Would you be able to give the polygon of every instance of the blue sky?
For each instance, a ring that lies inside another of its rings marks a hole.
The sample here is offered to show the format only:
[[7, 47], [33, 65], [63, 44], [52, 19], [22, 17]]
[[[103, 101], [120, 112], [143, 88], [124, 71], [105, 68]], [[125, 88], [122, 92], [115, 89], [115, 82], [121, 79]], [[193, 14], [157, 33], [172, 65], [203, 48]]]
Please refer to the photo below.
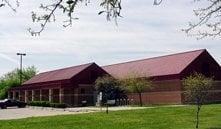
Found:
[[145, 58], [162, 55], [198, 49], [206, 48], [219, 63], [221, 63], [221, 47], [219, 38], [215, 39], [211, 39], [197, 40], [193, 37], [188, 37], [180, 30], [187, 26], [188, 21], [195, 20], [192, 10], [198, 7], [198, 3], [194, 3], [193, 0], [166, 0], [159, 6], [153, 6], [153, 0], [132, 0], [122, 1], [123, 8], [122, 13], [123, 18], [118, 19], [118, 26], [113, 22], [106, 21], [105, 16], [100, 16], [96, 14], [103, 9], [99, 7], [97, 2], [93, 1], [85, 7], [82, 3], [77, 9], [76, 16], [81, 19], [74, 21], [72, 27], [66, 28], [62, 27], [63, 16], [58, 12], [58, 16], [55, 23], [48, 24], [46, 30], [39, 36], [33, 37], [28, 33], [27, 28], [32, 27], [38, 27], [31, 21], [31, 11], [36, 10], [43, 0], [22, 0], [20, 6], [15, 13], [7, 8], [1, 8], [0, 15], [1, 18], [0, 23], [0, 75], [8, 72], [18, 67], [19, 56], [15, 56], [17, 52], [24, 52], [28, 54], [24, 59], [24, 66], [28, 66], [35, 65], [40, 72], [91, 62], [95, 62], [100, 65], [104, 65], [126, 61]]

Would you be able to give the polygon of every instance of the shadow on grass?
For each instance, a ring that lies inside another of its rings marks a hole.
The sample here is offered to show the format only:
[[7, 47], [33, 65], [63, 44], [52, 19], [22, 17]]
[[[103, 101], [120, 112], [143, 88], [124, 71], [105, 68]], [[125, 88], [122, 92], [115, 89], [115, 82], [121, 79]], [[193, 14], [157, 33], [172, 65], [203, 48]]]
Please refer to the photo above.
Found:
[[221, 127], [208, 127], [210, 128], [206, 128], [209, 129], [221, 129]]

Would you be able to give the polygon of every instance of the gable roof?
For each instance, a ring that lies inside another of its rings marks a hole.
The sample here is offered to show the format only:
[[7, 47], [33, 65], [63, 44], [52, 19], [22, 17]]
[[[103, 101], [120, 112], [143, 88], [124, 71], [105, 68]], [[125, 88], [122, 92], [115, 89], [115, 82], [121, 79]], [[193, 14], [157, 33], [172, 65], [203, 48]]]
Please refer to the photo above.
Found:
[[95, 63], [89, 63], [87, 64], [86, 64], [70, 67], [56, 70], [45, 72], [38, 74], [37, 75], [33, 77], [29, 80], [23, 83], [23, 85], [36, 83], [47, 82], [53, 81], [62, 80], [70, 79], [85, 69]]
[[127, 62], [116, 64], [105, 66], [101, 67], [105, 70], [111, 75], [114, 77], [119, 78], [123, 78], [128, 76], [128, 74], [138, 74], [138, 76], [143, 77], [148, 76], [152, 77], [170, 75], [179, 74], [193, 61], [201, 54], [205, 51], [207, 51], [204, 49], [200, 49], [202, 50], [198, 50], [180, 53], [169, 55], [139, 60]]

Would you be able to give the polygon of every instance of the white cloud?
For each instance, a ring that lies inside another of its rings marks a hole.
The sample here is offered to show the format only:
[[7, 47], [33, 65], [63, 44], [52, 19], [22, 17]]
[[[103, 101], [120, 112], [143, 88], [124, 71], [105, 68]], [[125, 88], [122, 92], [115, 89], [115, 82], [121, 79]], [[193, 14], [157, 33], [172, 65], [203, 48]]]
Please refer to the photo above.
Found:
[[[41, 36], [33, 37], [28, 33], [26, 29], [31, 26], [35, 26], [31, 21], [30, 12], [36, 9], [42, 1], [30, 0], [23, 0], [17, 13], [14, 13], [6, 9], [0, 11], [1, 20], [0, 21], [0, 52], [9, 55], [13, 55], [19, 51], [26, 52], [27, 55], [24, 59], [25, 66], [31, 65], [35, 65], [42, 71], [94, 61], [102, 65], [136, 59], [144, 58], [166, 54], [202, 48], [207, 48], [218, 61], [221, 62], [220, 51], [221, 47], [219, 44], [219, 40], [212, 40], [210, 39], [197, 41], [195, 38], [188, 37], [180, 30], [186, 26], [189, 20], [194, 19], [192, 9], [197, 7], [192, 2], [192, 0], [180, 0], [182, 1], [171, 0], [163, 2], [161, 6], [153, 6], [153, 1], [142, 0], [136, 1], [122, 1], [123, 7], [122, 13], [123, 17], [118, 20], [119, 26], [115, 26], [114, 22], [108, 22], [105, 20], [105, 16], [98, 16], [97, 13], [102, 9], [98, 6], [97, 1], [93, 1], [86, 7], [83, 5], [77, 9], [77, 16], [81, 19], [74, 22], [72, 28], [63, 28], [62, 26], [63, 16], [57, 18], [57, 22], [48, 24], [46, 29]], [[10, 70], [7, 64], [1, 64], [1, 68]], [[0, 70], [0, 75], [7, 71]]]
[[3, 59], [13, 63], [19, 64], [19, 62], [13, 58], [5, 54], [1, 53], [0, 54], [0, 58], [2, 58], [1, 61]]

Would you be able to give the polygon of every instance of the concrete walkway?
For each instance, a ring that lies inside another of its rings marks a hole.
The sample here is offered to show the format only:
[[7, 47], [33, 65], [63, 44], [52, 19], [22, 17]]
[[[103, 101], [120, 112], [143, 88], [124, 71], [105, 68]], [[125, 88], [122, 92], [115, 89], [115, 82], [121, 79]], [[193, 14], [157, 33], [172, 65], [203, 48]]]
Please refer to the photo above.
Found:
[[0, 120], [17, 119], [30, 117], [45, 116], [61, 115], [70, 114], [77, 114], [77, 112], [71, 112], [65, 111], [59, 110], [61, 111], [55, 110], [42, 109], [26, 108], [11, 108], [9, 109], [0, 109]]
[[[101, 107], [80, 107], [61, 109], [53, 108], [33, 107], [21, 108], [17, 108], [13, 107], [15, 108], [1, 109], [0, 110], [0, 120], [18, 119], [23, 118], [33, 117], [44, 116], [64, 115], [71, 114], [78, 114], [94, 112], [106, 111], [106, 109], [105, 107], [99, 108]], [[155, 107], [132, 107], [123, 106], [119, 107], [109, 107], [108, 110], [111, 111], [128, 110], [132, 110], [150, 108], [157, 108]], [[181, 106], [183, 105], [173, 105], [175, 106], [171, 106], [169, 107]]]

